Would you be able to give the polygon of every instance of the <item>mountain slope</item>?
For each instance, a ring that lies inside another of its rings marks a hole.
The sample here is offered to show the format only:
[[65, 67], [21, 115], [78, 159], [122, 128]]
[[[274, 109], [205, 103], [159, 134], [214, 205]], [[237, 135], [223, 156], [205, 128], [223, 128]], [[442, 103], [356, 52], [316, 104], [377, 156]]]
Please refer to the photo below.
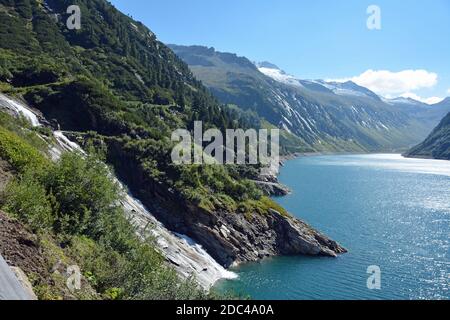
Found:
[[406, 153], [406, 156], [410, 157], [427, 158], [441, 159], [446, 160], [450, 160], [450, 112], [433, 131], [427, 138], [426, 140]]
[[[0, 253], [11, 266], [20, 268], [30, 280], [36, 294], [41, 299], [167, 299], [206, 298], [205, 292], [186, 276], [179, 277], [164, 259], [170, 257], [173, 245], [160, 227], [146, 228], [156, 223], [150, 214], [145, 215], [139, 203], [125, 193], [123, 188], [98, 156], [82, 153], [81, 148], [66, 138], [62, 132], [43, 126], [36, 113], [21, 102], [0, 94]], [[66, 283], [72, 275], [69, 266], [79, 267], [82, 274], [79, 290], [70, 290]], [[187, 251], [194, 260], [203, 250], [184, 250], [182, 240], [178, 239], [177, 251], [179, 258]], [[167, 240], [163, 245], [166, 250], [162, 255], [158, 247], [161, 238]], [[201, 258], [195, 261], [211, 269], [215, 267], [210, 264], [203, 264]], [[147, 237], [157, 231], [158, 237]], [[0, 279], [4, 274], [5, 269], [0, 269]]]
[[246, 110], [252, 110], [274, 125], [284, 129], [302, 139], [307, 145], [316, 150], [353, 151], [390, 151], [411, 146], [424, 138], [438, 122], [438, 117], [430, 115], [428, 121], [423, 121], [427, 113], [417, 116], [395, 103], [389, 104], [368, 89], [359, 86], [352, 82], [340, 83], [332, 83], [319, 80], [315, 81], [300, 80], [287, 74], [274, 65], [266, 62], [256, 66], [247, 59], [233, 54], [217, 52], [212, 48], [196, 46], [189, 47], [185, 46], [169, 45], [189, 65], [192, 71], [212, 92], [221, 102], [235, 104]]
[[[39, 110], [47, 120], [41, 119], [48, 127], [63, 130], [87, 150], [95, 149], [112, 165], [117, 176], [170, 231], [187, 235], [203, 246], [206, 251], [222, 265], [227, 267], [235, 263], [258, 260], [266, 256], [281, 254], [308, 254], [334, 256], [345, 251], [342, 247], [290, 215], [262, 193], [252, 181], [258, 173], [257, 168], [248, 166], [178, 166], [171, 161], [171, 153], [175, 143], [171, 141], [171, 132], [182, 127], [192, 130], [194, 121], [202, 120], [205, 128], [215, 127], [221, 130], [250, 127], [245, 118], [237, 118], [240, 112], [219, 104], [204, 86], [193, 76], [188, 67], [147, 28], [118, 11], [105, 0], [50, 0], [44, 1], [0, 0], [0, 89], [10, 95], [25, 99], [30, 106]], [[78, 3], [82, 12], [82, 30], [67, 30], [65, 23], [67, 6]]]

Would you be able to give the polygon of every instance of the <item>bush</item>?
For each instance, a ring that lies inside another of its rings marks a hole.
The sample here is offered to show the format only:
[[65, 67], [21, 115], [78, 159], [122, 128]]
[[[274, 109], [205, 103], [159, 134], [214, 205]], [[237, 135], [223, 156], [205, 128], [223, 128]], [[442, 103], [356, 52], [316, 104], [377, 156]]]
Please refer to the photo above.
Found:
[[118, 186], [114, 184], [109, 176], [108, 168], [102, 163], [90, 155], [86, 160], [81, 155], [70, 153], [65, 153], [56, 165], [50, 168], [44, 178], [44, 184], [48, 192], [52, 193], [58, 203], [58, 208], [56, 208], [56, 223], [55, 227], [57, 232], [64, 232], [72, 235], [79, 234], [83, 234], [98, 239], [105, 227], [105, 224], [109, 217], [115, 214], [115, 209], [117, 206], [119, 198]]
[[11, 132], [1, 127], [0, 128], [0, 157], [4, 159], [10, 163], [18, 172], [25, 172], [29, 168], [33, 168], [38, 170], [44, 168], [49, 162], [40, 152], [14, 133]]
[[52, 211], [52, 203], [54, 200], [52, 196], [47, 194], [45, 188], [36, 180], [31, 172], [28, 172], [20, 179], [15, 180], [8, 184], [4, 194], [5, 200], [3, 206], [2, 206], [4, 210], [11, 213], [24, 222], [29, 224], [34, 230], [39, 230], [43, 229], [48, 230], [52, 228], [54, 221], [54, 217]]
[[53, 139], [53, 135], [51, 129], [44, 127], [33, 127], [27, 118], [23, 116], [15, 117], [3, 112], [0, 112], [0, 127], [7, 130], [11, 134], [17, 135], [22, 141], [24, 145], [28, 145], [40, 151], [45, 155], [48, 151], [48, 145], [46, 141], [40, 136], [37, 134], [44, 135], [48, 139]]

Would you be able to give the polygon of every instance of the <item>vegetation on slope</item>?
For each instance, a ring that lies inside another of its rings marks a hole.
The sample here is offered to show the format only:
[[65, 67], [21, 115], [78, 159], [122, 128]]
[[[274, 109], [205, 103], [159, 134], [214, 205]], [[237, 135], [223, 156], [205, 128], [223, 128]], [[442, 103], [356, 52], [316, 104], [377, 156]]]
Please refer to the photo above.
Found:
[[[240, 113], [218, 103], [192, 74], [186, 65], [169, 49], [156, 39], [155, 35], [143, 25], [122, 14], [105, 0], [46, 1], [46, 5], [39, 1], [0, 0], [0, 85], [11, 94], [22, 95], [28, 102], [42, 111], [47, 119], [56, 119], [63, 129], [80, 133], [95, 132], [95, 140], [106, 147], [107, 158], [115, 167], [119, 175], [127, 175], [122, 169], [125, 161], [131, 161], [145, 177], [145, 183], [156, 185], [160, 188], [175, 190], [186, 202], [212, 210], [220, 208], [231, 210], [238, 204], [249, 200], [258, 201], [262, 196], [254, 184], [246, 179], [254, 176], [256, 169], [210, 166], [177, 167], [171, 164], [170, 152], [174, 144], [170, 140], [171, 131], [178, 128], [192, 129], [194, 121], [202, 120], [205, 128], [216, 127], [222, 130], [229, 128], [246, 128], [250, 126], [250, 117], [239, 119]], [[66, 8], [74, 4], [80, 5], [82, 13], [82, 29], [69, 31], [65, 26]], [[143, 184], [132, 185], [139, 193]], [[54, 20], [54, 13], [60, 14], [59, 23]], [[117, 148], [122, 151], [120, 155], [114, 152]], [[128, 176], [124, 180], [129, 183], [132, 178]]]
[[[119, 177], [143, 200], [163, 206], [170, 213], [174, 202], [160, 195], [176, 195], [178, 205], [198, 208], [208, 213], [218, 210], [245, 215], [264, 214], [272, 208], [282, 211], [270, 199], [262, 197], [260, 190], [247, 178], [254, 178], [258, 168], [246, 166], [173, 166], [170, 155], [174, 143], [170, 141], [172, 130], [180, 128], [193, 129], [194, 120], [202, 120], [205, 129], [215, 127], [220, 129], [247, 128], [253, 125], [251, 116], [218, 103], [191, 73], [186, 65], [141, 24], [122, 14], [105, 0], [48, 0], [44, 2], [32, 0], [0, 0], [0, 89], [8, 94], [20, 96], [43, 113], [47, 120], [56, 120], [63, 130], [70, 130], [83, 146], [91, 145], [104, 152], [105, 158], [114, 168]], [[36, 166], [21, 162], [22, 157], [34, 162], [41, 157], [31, 137], [26, 136], [32, 129], [15, 131], [4, 125], [2, 157], [9, 160], [20, 175], [8, 188], [2, 202], [3, 208], [32, 227], [38, 233], [51, 234], [50, 240], [44, 242], [49, 251], [63, 252], [79, 264], [95, 289], [104, 296], [112, 298], [204, 298], [204, 294], [192, 281], [182, 282], [165, 264], [150, 242], [141, 243], [117, 206], [117, 189], [106, 180], [105, 172], [94, 157], [82, 158], [76, 155], [65, 155], [55, 166], [43, 159], [46, 170], [35, 170]], [[68, 30], [65, 25], [66, 7], [75, 4], [81, 6], [82, 30]], [[54, 296], [51, 291], [44, 288], [40, 297]], [[18, 152], [10, 146], [20, 140]], [[36, 202], [30, 202], [31, 194], [36, 194]], [[55, 21], [55, 14], [59, 15], [59, 21]]]
[[[52, 163], [35, 147], [19, 135], [38, 136], [23, 128], [7, 115], [0, 113], [0, 119], [10, 119], [8, 126], [12, 129], [6, 129], [0, 120], [0, 158], [8, 161], [18, 175], [10, 182], [1, 197], [1, 208], [27, 225], [38, 234], [47, 259], [55, 264], [60, 260], [72, 260], [80, 266], [84, 276], [100, 295], [96, 296], [78, 296], [78, 298], [131, 299], [192, 299], [207, 298], [207, 294], [197, 287], [193, 279], [185, 281], [179, 279], [174, 270], [167, 266], [162, 256], [155, 250], [151, 239], [143, 240], [138, 237], [135, 229], [126, 218], [118, 200], [122, 196], [118, 187], [110, 178], [108, 168], [95, 156], [91, 155], [84, 157], [78, 154], [67, 153], [56, 163]], [[43, 299], [62, 299], [60, 290], [61, 280], [53, 274], [55, 284], [42, 283], [42, 276], [35, 274], [29, 274], [38, 295]], [[48, 265], [49, 270], [54, 265]]]

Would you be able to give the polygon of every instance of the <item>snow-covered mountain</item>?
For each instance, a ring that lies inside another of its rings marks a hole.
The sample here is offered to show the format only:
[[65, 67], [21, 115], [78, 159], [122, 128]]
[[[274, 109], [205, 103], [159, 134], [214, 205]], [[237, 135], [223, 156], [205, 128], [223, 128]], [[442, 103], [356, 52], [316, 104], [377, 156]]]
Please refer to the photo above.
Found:
[[301, 81], [293, 76], [289, 75], [275, 65], [271, 64], [267, 62], [263, 62], [261, 63], [256, 63], [256, 65], [259, 71], [269, 77], [275, 80], [276, 81], [283, 83], [287, 85], [298, 86], [302, 86]]
[[364, 87], [360, 86], [355, 83], [351, 81], [343, 82], [329, 82], [322, 80], [316, 80], [316, 82], [324, 86], [329, 89], [334, 93], [338, 95], [345, 96], [355, 96], [371, 98], [376, 100], [380, 100], [380, 97], [372, 91]]

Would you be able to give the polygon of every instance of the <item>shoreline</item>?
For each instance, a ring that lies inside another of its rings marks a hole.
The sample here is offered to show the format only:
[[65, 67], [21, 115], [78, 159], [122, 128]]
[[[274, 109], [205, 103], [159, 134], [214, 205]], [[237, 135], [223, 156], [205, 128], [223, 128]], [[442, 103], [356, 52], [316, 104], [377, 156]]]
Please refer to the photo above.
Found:
[[[298, 153], [294, 153], [280, 156], [280, 162], [291, 160], [302, 157], [326, 156], [341, 155], [357, 155], [390, 154], [399, 154], [407, 158], [409, 158], [412, 156], [406, 156], [406, 153], [404, 153], [397, 151], [384, 151], [362, 152], [344, 152], [346, 151], [338, 152], [333, 152], [329, 151], [331, 152], [320, 152]], [[428, 159], [436, 159], [431, 157], [429, 158], [425, 158]]]

